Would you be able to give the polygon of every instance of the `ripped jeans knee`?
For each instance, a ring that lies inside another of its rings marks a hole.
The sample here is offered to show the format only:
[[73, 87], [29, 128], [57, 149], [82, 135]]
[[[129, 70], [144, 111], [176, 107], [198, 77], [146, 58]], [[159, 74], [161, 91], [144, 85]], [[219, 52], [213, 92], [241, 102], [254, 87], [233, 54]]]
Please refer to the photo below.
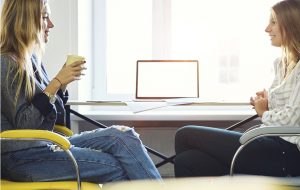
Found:
[[132, 134], [136, 136], [138, 138], [139, 138], [139, 134], [135, 131], [133, 127], [130, 127], [122, 125], [113, 125], [110, 127], [118, 130], [122, 132], [132, 132]]

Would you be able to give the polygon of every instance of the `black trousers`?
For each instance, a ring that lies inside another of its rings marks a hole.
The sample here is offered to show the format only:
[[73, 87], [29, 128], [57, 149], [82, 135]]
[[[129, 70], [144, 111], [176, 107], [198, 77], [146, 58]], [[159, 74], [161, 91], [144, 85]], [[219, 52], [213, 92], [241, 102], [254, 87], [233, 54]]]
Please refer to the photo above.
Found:
[[[176, 153], [175, 164], [175, 177], [182, 177], [205, 176], [215, 176], [228, 175], [230, 170], [230, 165], [234, 154], [240, 145], [239, 139], [242, 134], [237, 132], [208, 127], [196, 126], [186, 126], [179, 129], [176, 134], [175, 141], [175, 149]], [[300, 176], [300, 152], [296, 145], [288, 142], [278, 137], [263, 137], [252, 142], [243, 149], [237, 158], [234, 170], [236, 174], [262, 175], [269, 176]]]

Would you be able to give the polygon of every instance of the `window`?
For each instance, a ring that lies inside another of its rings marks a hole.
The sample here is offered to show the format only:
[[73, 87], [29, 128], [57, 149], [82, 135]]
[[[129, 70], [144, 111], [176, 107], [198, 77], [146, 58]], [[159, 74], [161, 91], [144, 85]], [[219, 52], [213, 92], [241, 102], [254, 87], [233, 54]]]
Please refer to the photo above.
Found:
[[[269, 19], [270, 8], [277, 0], [254, 0], [242, 1], [238, 0], [216, 1], [192, 0], [108, 0], [100, 2], [95, 0], [93, 23], [96, 27], [94, 33], [94, 56], [93, 99], [134, 97], [135, 89], [135, 77], [136, 61], [140, 59], [190, 59], [198, 59], [200, 64], [200, 97], [219, 100], [237, 100], [246, 101], [257, 91], [269, 86], [273, 77], [273, 62], [280, 54], [280, 49], [272, 47], [268, 36], [264, 31]], [[99, 11], [97, 5], [104, 7]]]

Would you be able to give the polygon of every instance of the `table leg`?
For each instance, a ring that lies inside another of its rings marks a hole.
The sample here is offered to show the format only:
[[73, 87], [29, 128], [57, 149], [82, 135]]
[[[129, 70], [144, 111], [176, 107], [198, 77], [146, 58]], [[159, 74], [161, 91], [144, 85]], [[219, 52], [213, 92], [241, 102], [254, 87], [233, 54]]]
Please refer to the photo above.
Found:
[[[107, 126], [99, 122], [85, 116], [70, 108], [70, 105], [66, 105], [66, 122], [68, 129], [70, 126], [70, 115], [71, 113], [77, 116], [94, 125], [100, 128], [107, 128]], [[153, 149], [146, 146], [145, 147], [148, 152], [162, 159], [163, 161], [156, 164], [156, 166], [157, 168], [168, 163], [170, 163], [174, 164], [174, 161], [175, 155], [168, 157], [161, 153]]]

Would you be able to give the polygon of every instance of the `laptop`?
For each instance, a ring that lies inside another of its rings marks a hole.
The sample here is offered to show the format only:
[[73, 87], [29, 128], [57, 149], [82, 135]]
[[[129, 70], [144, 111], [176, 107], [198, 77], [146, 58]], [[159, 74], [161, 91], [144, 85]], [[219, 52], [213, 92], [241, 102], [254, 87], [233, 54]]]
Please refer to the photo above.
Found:
[[199, 65], [198, 60], [138, 60], [136, 67], [136, 78], [135, 101], [163, 101], [167, 99], [182, 98], [199, 98]]

